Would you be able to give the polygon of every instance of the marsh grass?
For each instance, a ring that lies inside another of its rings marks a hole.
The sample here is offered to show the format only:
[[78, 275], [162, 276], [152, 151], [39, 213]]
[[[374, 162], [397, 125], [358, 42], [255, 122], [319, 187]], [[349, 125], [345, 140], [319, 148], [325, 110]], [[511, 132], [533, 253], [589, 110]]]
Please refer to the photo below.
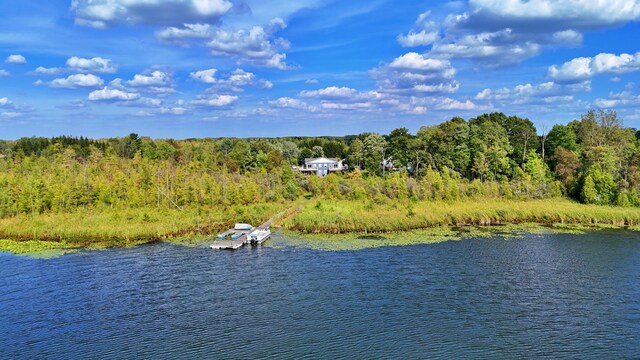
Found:
[[531, 223], [559, 226], [569, 225], [629, 227], [634, 228], [640, 225], [640, 209], [580, 204], [569, 200], [557, 199], [514, 201], [495, 199], [488, 199], [481, 201], [447, 202], [383, 202], [325, 201], [311, 202], [301, 211], [285, 221], [283, 225], [288, 229], [303, 233], [328, 233], [333, 234], [352, 233], [377, 233], [392, 232], [448, 226], [456, 226], [460, 227]]
[[7, 251], [15, 253], [30, 253], [58, 249], [75, 249], [79, 248], [96, 249], [119, 246], [133, 246], [168, 239], [188, 242], [190, 240], [205, 239], [216, 233], [228, 228], [238, 221], [258, 224], [267, 220], [272, 216], [288, 208], [288, 204], [271, 203], [258, 205], [210, 209], [160, 210], [152, 208], [128, 209], [107, 209], [79, 210], [72, 213], [44, 214], [33, 217], [29, 216], [11, 217], [0, 220], [0, 239], [9, 239], [0, 241], [0, 251]]

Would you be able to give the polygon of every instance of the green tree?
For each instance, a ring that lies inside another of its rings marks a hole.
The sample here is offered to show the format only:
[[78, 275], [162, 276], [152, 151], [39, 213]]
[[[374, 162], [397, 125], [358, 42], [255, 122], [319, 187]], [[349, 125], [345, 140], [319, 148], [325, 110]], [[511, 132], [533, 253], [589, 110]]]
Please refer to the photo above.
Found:
[[364, 161], [365, 153], [363, 141], [358, 138], [356, 138], [351, 145], [349, 151], [349, 160], [350, 164], [358, 168], [362, 168]]
[[407, 128], [397, 128], [392, 131], [389, 136], [389, 140], [387, 153], [392, 156], [394, 164], [397, 166], [406, 166], [409, 160], [409, 156], [408, 145], [412, 137]]
[[365, 159], [364, 163], [365, 165], [365, 169], [371, 172], [377, 172], [381, 167], [380, 165], [384, 158], [387, 144], [385, 140], [381, 135], [377, 134], [371, 134], [365, 139], [363, 143], [364, 147]]

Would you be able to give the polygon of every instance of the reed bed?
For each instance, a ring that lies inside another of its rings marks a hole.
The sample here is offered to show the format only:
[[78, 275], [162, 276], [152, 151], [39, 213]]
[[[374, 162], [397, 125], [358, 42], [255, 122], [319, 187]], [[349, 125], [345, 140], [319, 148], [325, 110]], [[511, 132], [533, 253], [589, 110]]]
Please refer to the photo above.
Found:
[[[96, 247], [127, 246], [173, 238], [187, 238], [212, 234], [228, 228], [238, 221], [258, 224], [267, 220], [272, 216], [288, 208], [288, 204], [270, 203], [226, 208], [172, 210], [149, 208], [127, 209], [103, 209], [81, 210], [71, 213], [46, 214], [31, 216], [19, 216], [0, 219], [0, 239], [8, 239], [12, 241], [37, 241], [63, 244], [68, 247]], [[5, 241], [4, 244], [16, 245]], [[0, 241], [0, 252], [3, 247]]]
[[444, 226], [478, 226], [525, 223], [555, 224], [608, 225], [633, 227], [640, 225], [640, 209], [592, 205], [586, 205], [564, 199], [551, 199], [520, 201], [515, 201], [496, 199], [487, 199], [461, 202], [423, 202], [401, 201], [380, 203], [368, 202], [338, 201], [323, 201], [311, 202], [301, 211], [284, 222], [286, 228], [303, 233], [374, 233], [403, 231]]

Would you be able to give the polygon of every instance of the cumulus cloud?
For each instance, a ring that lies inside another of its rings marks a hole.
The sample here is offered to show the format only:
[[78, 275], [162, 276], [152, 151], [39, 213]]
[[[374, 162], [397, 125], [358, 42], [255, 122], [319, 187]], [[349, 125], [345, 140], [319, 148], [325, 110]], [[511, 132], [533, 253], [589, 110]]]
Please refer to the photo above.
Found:
[[431, 45], [439, 39], [439, 25], [433, 21], [426, 21], [431, 12], [426, 12], [419, 15], [417, 20], [412, 30], [406, 35], [400, 34], [397, 38], [398, 43], [404, 47], [411, 47]]
[[129, 80], [124, 80], [120, 78], [116, 78], [109, 83], [110, 88], [121, 90], [127, 92], [131, 92], [135, 93], [139, 92], [150, 93], [160, 96], [165, 96], [174, 93], [176, 90], [172, 74], [165, 71], [154, 70], [152, 71], [134, 75], [133, 79]]
[[326, 88], [317, 90], [307, 90], [300, 92], [299, 96], [303, 97], [328, 99], [347, 98], [353, 97], [358, 92], [354, 89], [346, 87], [341, 87], [331, 86]]
[[370, 102], [359, 102], [347, 103], [328, 101], [324, 101], [320, 104], [323, 109], [336, 110], [353, 110], [368, 111], [372, 111], [376, 110], [374, 104]]
[[54, 79], [50, 84], [51, 87], [58, 88], [71, 88], [94, 87], [98, 87], [104, 85], [104, 81], [99, 77], [92, 74], [74, 74], [76, 75], [71, 75], [66, 78], [62, 78]]
[[571, 29], [576, 30], [594, 30], [618, 25], [640, 19], [640, 2], [636, 0], [615, 0], [603, 1], [581, 0], [509, 0], [505, 1], [491, 0], [469, 0], [470, 14], [465, 20], [465, 26], [483, 29], [495, 29], [499, 27], [507, 27], [520, 30], [545, 32]]
[[632, 55], [624, 53], [618, 55], [607, 53], [602, 53], [592, 57], [582, 57], [573, 59], [559, 66], [555, 65], [548, 68], [548, 76], [557, 81], [572, 83], [583, 81], [601, 74], [622, 74], [632, 72], [640, 71], [640, 51]]
[[298, 109], [302, 110], [315, 111], [316, 109], [315, 107], [308, 104], [300, 100], [288, 97], [282, 97], [273, 101], [269, 101], [269, 104], [274, 107], [281, 108]]
[[414, 52], [410, 52], [395, 59], [389, 65], [391, 68], [403, 70], [432, 71], [439, 71], [445, 69], [452, 70], [449, 62], [445, 60], [426, 58], [424, 56]]
[[234, 104], [238, 100], [238, 96], [228, 95], [214, 95], [214, 96], [207, 98], [195, 100], [192, 101], [191, 104], [199, 106], [212, 107], [223, 107], [228, 106]]
[[119, 24], [177, 25], [185, 23], [194, 23], [203, 22], [208, 23], [215, 22], [229, 11], [233, 6], [232, 2], [225, 0], [168, 0], [164, 1], [150, 0], [72, 0], [71, 9], [75, 16], [75, 24], [99, 28], [105, 28]]
[[136, 93], [121, 91], [123, 90], [114, 89], [107, 87], [102, 88], [104, 89], [92, 91], [88, 96], [88, 100], [95, 101], [129, 101], [134, 100], [140, 97], [140, 95]]
[[435, 107], [436, 109], [443, 110], [472, 110], [476, 108], [476, 106], [471, 100], [459, 101], [454, 99], [448, 98], [443, 98]]
[[3, 107], [7, 106], [8, 105], [12, 104], [12, 103], [7, 97], [3, 97], [1, 98], [0, 99], [0, 106]]
[[74, 71], [83, 72], [108, 73], [115, 73], [117, 70], [117, 66], [113, 65], [110, 59], [99, 57], [95, 57], [90, 59], [73, 56], [66, 61], [67, 66]]
[[159, 114], [166, 115], [181, 115], [185, 114], [188, 110], [186, 107], [178, 106], [168, 107], [164, 107], [164, 106], [158, 109]]
[[448, 60], [431, 58], [414, 52], [411, 52], [394, 59], [391, 63], [383, 65], [370, 71], [370, 73], [377, 82], [378, 87], [378, 91], [392, 93], [402, 93], [410, 95], [416, 92], [425, 93], [455, 93], [459, 88], [459, 84], [454, 78], [456, 71]]
[[475, 100], [486, 102], [490, 102], [505, 105], [523, 105], [544, 104], [564, 102], [569, 102], [574, 100], [574, 94], [591, 91], [591, 84], [588, 80], [583, 82], [572, 84], [562, 84], [554, 82], [547, 82], [535, 85], [529, 83], [516, 86], [512, 88], [488, 89], [488, 88], [476, 93]]
[[417, 22], [409, 33], [398, 37], [400, 44], [404, 46], [431, 46], [427, 53], [429, 57], [469, 59], [487, 67], [497, 67], [513, 65], [538, 55], [544, 47], [573, 47], [581, 44], [583, 40], [583, 32], [617, 26], [627, 22], [640, 20], [640, 0], [593, 1], [589, 0], [470, 0], [466, 10], [461, 14], [451, 14], [439, 23], [427, 20], [429, 13], [419, 15]]
[[210, 39], [207, 43], [207, 47], [211, 50], [212, 55], [217, 56], [228, 56], [237, 58], [239, 62], [249, 62], [255, 65], [260, 66], [277, 68], [283, 70], [290, 67], [286, 64], [286, 54], [280, 52], [289, 48], [290, 44], [286, 39], [273, 37], [275, 33], [285, 28], [286, 24], [281, 18], [275, 18], [266, 26], [254, 26], [248, 30], [233, 30], [217, 29], [212, 35]]
[[189, 73], [191, 78], [207, 84], [211, 84], [212, 86], [208, 91], [210, 92], [223, 90], [242, 91], [244, 87], [253, 85], [268, 89], [272, 88], [273, 84], [269, 81], [259, 79], [252, 73], [239, 68], [228, 74], [223, 74], [223, 76], [219, 78], [216, 76], [219, 70], [212, 68]]
[[215, 76], [218, 71], [217, 69], [211, 68], [213, 69], [199, 70], [201, 71], [191, 72], [189, 76], [193, 79], [195, 79], [208, 84], [213, 84], [217, 82], [218, 80]]
[[136, 87], [163, 86], [169, 85], [171, 82], [171, 76], [163, 71], [156, 70], [148, 74], [135, 74], [132, 80], [127, 81], [127, 85]]
[[11, 74], [7, 71], [3, 69], [0, 69], [0, 77], [5, 77], [10, 75]]
[[51, 68], [47, 68], [40, 66], [30, 73], [32, 75], [44, 75], [51, 76], [58, 75], [66, 71], [64, 68], [55, 67]]
[[634, 87], [631, 83], [625, 87], [625, 89], [618, 93], [610, 93], [608, 98], [599, 98], [594, 101], [595, 105], [602, 108], [611, 108], [636, 107], [640, 106], [640, 95], [633, 93]]
[[171, 44], [185, 47], [189, 45], [188, 40], [195, 39], [205, 39], [212, 36], [212, 27], [208, 24], [183, 24], [183, 28], [173, 27], [169, 27], [157, 32], [156, 36], [160, 41]]
[[22, 55], [16, 54], [11, 54], [13, 55], [9, 55], [5, 60], [5, 63], [12, 64], [26, 64], [27, 62], [26, 58]]
[[486, 66], [493, 67], [516, 64], [539, 53], [541, 49], [540, 43], [523, 35], [514, 33], [512, 29], [508, 28], [494, 32], [485, 32], [460, 36], [453, 41], [447, 42], [439, 42], [432, 47], [431, 54], [437, 56], [452, 58], [460, 58], [476, 60]]

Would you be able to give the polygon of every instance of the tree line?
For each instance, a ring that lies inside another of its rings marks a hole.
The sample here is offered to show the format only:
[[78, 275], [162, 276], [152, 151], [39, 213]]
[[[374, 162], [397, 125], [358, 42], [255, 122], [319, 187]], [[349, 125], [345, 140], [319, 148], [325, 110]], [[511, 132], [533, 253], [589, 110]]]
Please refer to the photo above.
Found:
[[[566, 125], [556, 125], [547, 132], [539, 132], [530, 120], [498, 113], [484, 114], [468, 120], [457, 117], [436, 125], [423, 127], [414, 135], [405, 128], [396, 129], [387, 134], [366, 133], [341, 137], [301, 137], [244, 139], [216, 138], [178, 140], [141, 137], [136, 134], [121, 138], [95, 139], [62, 136], [53, 138], [24, 137], [16, 141], [0, 141], [0, 217], [48, 212], [73, 211], [78, 208], [154, 207], [179, 209], [190, 206], [211, 207], [293, 200], [302, 196], [391, 202], [395, 199], [432, 200], [457, 200], [481, 196], [520, 199], [568, 196], [585, 203], [640, 207], [640, 170], [639, 133], [625, 126], [614, 111], [591, 110]], [[313, 157], [344, 158], [351, 171], [322, 178], [302, 175], [291, 167]], [[390, 160], [394, 166], [380, 166]]]

